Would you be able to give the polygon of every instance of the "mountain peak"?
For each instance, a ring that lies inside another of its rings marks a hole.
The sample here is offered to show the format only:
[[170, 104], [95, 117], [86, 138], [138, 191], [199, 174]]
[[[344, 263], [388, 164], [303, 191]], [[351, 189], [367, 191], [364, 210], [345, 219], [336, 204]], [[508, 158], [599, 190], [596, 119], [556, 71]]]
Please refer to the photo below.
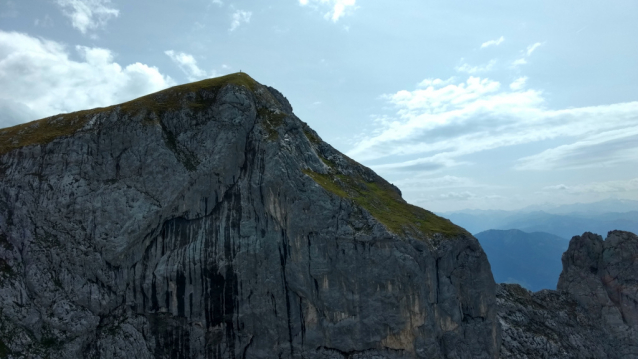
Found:
[[61, 358], [96, 357], [187, 358], [283, 357], [341, 358], [496, 357], [498, 352], [495, 285], [486, 256], [475, 238], [449, 221], [404, 201], [399, 190], [369, 169], [337, 151], [294, 114], [284, 95], [242, 74], [233, 75], [175, 87], [119, 105], [48, 118], [0, 132], [0, 282], [1, 297], [13, 299], [0, 302], [0, 344], [17, 353], [42, 353]]
[[264, 87], [245, 73], [241, 72], [176, 86], [153, 93], [121, 104], [57, 115], [3, 129], [0, 129], [0, 155], [18, 148], [31, 145], [44, 145], [59, 137], [70, 136], [84, 128], [88, 123], [97, 116], [113, 111], [131, 114], [140, 111], [160, 112], [185, 106], [190, 106], [194, 108], [203, 106], [210, 95], [215, 93], [224, 86], [231, 85], [244, 88], [252, 92]]

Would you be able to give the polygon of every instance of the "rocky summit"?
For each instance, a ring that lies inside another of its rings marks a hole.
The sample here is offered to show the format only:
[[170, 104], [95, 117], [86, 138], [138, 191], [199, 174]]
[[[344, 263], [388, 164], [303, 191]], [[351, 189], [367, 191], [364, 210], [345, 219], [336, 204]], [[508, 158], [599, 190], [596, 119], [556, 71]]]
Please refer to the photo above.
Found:
[[[0, 357], [25, 358], [497, 358], [502, 337], [497, 319], [496, 288], [487, 259], [476, 239], [447, 220], [405, 202], [397, 188], [325, 143], [313, 130], [296, 117], [284, 95], [240, 73], [167, 89], [120, 105], [55, 116], [0, 131]], [[582, 302], [613, 322], [636, 314], [629, 309], [616, 316], [593, 298]], [[588, 281], [568, 273], [560, 284], [573, 289]], [[597, 266], [596, 278], [607, 278], [603, 267]], [[603, 284], [601, 294], [610, 295]]]

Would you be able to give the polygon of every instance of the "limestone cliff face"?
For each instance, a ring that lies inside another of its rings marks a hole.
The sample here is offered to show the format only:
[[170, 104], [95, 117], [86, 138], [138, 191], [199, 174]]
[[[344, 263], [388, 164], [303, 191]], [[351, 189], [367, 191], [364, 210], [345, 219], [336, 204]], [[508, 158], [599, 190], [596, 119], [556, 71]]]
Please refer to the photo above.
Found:
[[256, 82], [243, 73], [173, 88], [121, 105], [50, 118], [0, 131], [0, 357], [68, 358], [497, 358], [501, 336], [496, 321], [495, 286], [485, 254], [471, 235], [443, 219], [403, 201], [397, 188], [332, 148], [293, 114], [290, 104], [279, 92]]
[[601, 236], [589, 233], [573, 237], [567, 251], [562, 255], [563, 269], [558, 284], [558, 291], [543, 290], [533, 294], [517, 285], [500, 285], [497, 291], [498, 315], [503, 328], [502, 358], [638, 358], [638, 236], [632, 233], [612, 230], [604, 242]]

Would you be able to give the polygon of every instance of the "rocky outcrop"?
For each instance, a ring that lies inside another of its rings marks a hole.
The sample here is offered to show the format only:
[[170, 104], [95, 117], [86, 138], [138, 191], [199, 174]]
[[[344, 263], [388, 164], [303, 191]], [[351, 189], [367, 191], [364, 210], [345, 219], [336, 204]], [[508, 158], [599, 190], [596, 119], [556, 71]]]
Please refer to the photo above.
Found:
[[516, 285], [500, 284], [497, 291], [498, 315], [502, 328], [501, 358], [638, 358], [638, 237], [632, 233], [612, 230], [604, 242], [601, 236], [589, 233], [573, 237], [567, 251], [562, 255], [563, 269], [558, 284], [558, 291], [544, 290], [532, 293]]
[[294, 115], [288, 101], [276, 90], [260, 85], [243, 73], [168, 89], [122, 105], [53, 117], [0, 131], [0, 357], [63, 358], [497, 358], [500, 339], [496, 320], [495, 286], [487, 259], [476, 239], [452, 223], [404, 202], [398, 189], [322, 141], [316, 133]]

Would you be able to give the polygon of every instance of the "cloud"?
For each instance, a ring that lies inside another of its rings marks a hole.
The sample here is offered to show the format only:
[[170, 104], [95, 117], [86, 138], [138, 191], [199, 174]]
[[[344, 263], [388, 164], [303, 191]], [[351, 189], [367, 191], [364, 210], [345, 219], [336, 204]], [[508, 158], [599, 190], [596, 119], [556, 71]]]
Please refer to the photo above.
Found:
[[454, 81], [454, 77], [450, 78], [446, 80], [436, 79], [430, 79], [432, 78], [425, 79], [418, 84], [417, 87], [419, 87], [424, 88], [422, 87], [437, 86], [446, 85], [453, 82]]
[[638, 178], [634, 178], [627, 180], [619, 180], [599, 182], [569, 186], [564, 184], [549, 186], [545, 187], [544, 190], [552, 192], [557, 191], [566, 192], [572, 194], [595, 193], [611, 193], [635, 191], [638, 191]]
[[122, 66], [114, 61], [113, 55], [108, 49], [76, 46], [74, 50], [79, 57], [79, 61], [71, 60], [70, 55], [65, 46], [57, 42], [33, 37], [21, 33], [0, 31], [0, 127], [57, 114], [120, 103], [176, 84], [170, 77], [162, 75], [157, 68], [138, 63]]
[[516, 91], [520, 90], [524, 88], [527, 80], [528, 78], [524, 76], [522, 77], [520, 77], [515, 80], [509, 85], [510, 89]]
[[53, 21], [51, 17], [47, 14], [41, 19], [35, 19], [34, 24], [37, 27], [52, 27], [53, 25]]
[[512, 63], [512, 66], [514, 67], [527, 64], [527, 62], [525, 58], [520, 58], [516, 60]]
[[[523, 170], [558, 170], [599, 167], [609, 167], [621, 163], [628, 163], [635, 162], [638, 158], [638, 126], [605, 131], [587, 136], [575, 142], [546, 150], [538, 154], [520, 159], [516, 169]], [[585, 119], [591, 115], [582, 110], [576, 109], [577, 113]], [[634, 103], [633, 110], [638, 110], [638, 103]]]
[[434, 190], [444, 188], [475, 187], [479, 186], [470, 179], [468, 178], [448, 175], [440, 177], [428, 177], [422, 174], [409, 177], [405, 177], [393, 183], [398, 186], [403, 190], [405, 189], [428, 190]]
[[539, 47], [543, 45], [543, 43], [538, 42], [528, 46], [526, 50], [522, 52], [522, 57], [512, 62], [512, 67], [514, 67], [527, 64], [528, 63], [526, 58], [529, 58], [534, 51]]
[[481, 49], [486, 48], [492, 46], [497, 46], [499, 45], [505, 40], [503, 36], [500, 37], [500, 38], [496, 40], [492, 40], [485, 42], [481, 45]]
[[[556, 168], [573, 168], [635, 162], [638, 158], [638, 102], [555, 110], [548, 109], [542, 91], [533, 89], [523, 90], [524, 78], [518, 78], [512, 85], [504, 87], [496, 80], [470, 76], [465, 82], [429, 79], [422, 83], [428, 87], [418, 87], [412, 91], [404, 90], [383, 96], [395, 109], [395, 116], [377, 122], [377, 128], [368, 135], [362, 136], [347, 154], [360, 161], [375, 161], [374, 169], [387, 172], [404, 171], [433, 171], [469, 163], [464, 156], [489, 150], [549, 140], [560, 140], [564, 145], [521, 159], [515, 166], [521, 170], [548, 170]], [[402, 156], [403, 160], [396, 161], [397, 156]]]
[[229, 31], [233, 31], [237, 28], [243, 23], [249, 23], [252, 15], [252, 12], [240, 10], [236, 10], [232, 15], [232, 19], [231, 24]]
[[219, 6], [223, 6], [223, 1], [219, 0], [211, 0], [211, 3]]
[[317, 8], [321, 7], [325, 8], [326, 7], [331, 10], [324, 14], [326, 18], [331, 20], [336, 23], [340, 18], [344, 16], [346, 12], [355, 7], [356, 0], [299, 0], [300, 5], [305, 6], [309, 5]]
[[465, 63], [462, 64], [454, 69], [458, 72], [462, 72], [470, 74], [473, 74], [485, 72], [489, 71], [493, 69], [495, 64], [496, 64], [496, 60], [492, 59], [488, 64], [481, 66], [470, 66], [469, 64]]
[[64, 14], [72, 20], [72, 26], [79, 30], [82, 34], [86, 34], [89, 30], [94, 30], [105, 25], [111, 18], [119, 16], [119, 10], [109, 7], [110, 3], [110, 0], [55, 0], [58, 5], [62, 8]]
[[176, 52], [172, 50], [169, 50], [164, 53], [170, 57], [173, 62], [186, 74], [189, 81], [195, 81], [200, 80], [205, 78], [214, 77], [218, 74], [214, 71], [208, 73], [197, 66], [197, 62], [193, 56], [189, 54], [181, 52]]
[[453, 192], [443, 193], [438, 196], [439, 198], [449, 200], [457, 200], [464, 201], [476, 198], [478, 197], [477, 195], [471, 192], [467, 191], [462, 191], [464, 192]]
[[542, 43], [536, 43], [527, 47], [526, 54], [528, 56], [530, 56], [536, 49], [542, 45]]

